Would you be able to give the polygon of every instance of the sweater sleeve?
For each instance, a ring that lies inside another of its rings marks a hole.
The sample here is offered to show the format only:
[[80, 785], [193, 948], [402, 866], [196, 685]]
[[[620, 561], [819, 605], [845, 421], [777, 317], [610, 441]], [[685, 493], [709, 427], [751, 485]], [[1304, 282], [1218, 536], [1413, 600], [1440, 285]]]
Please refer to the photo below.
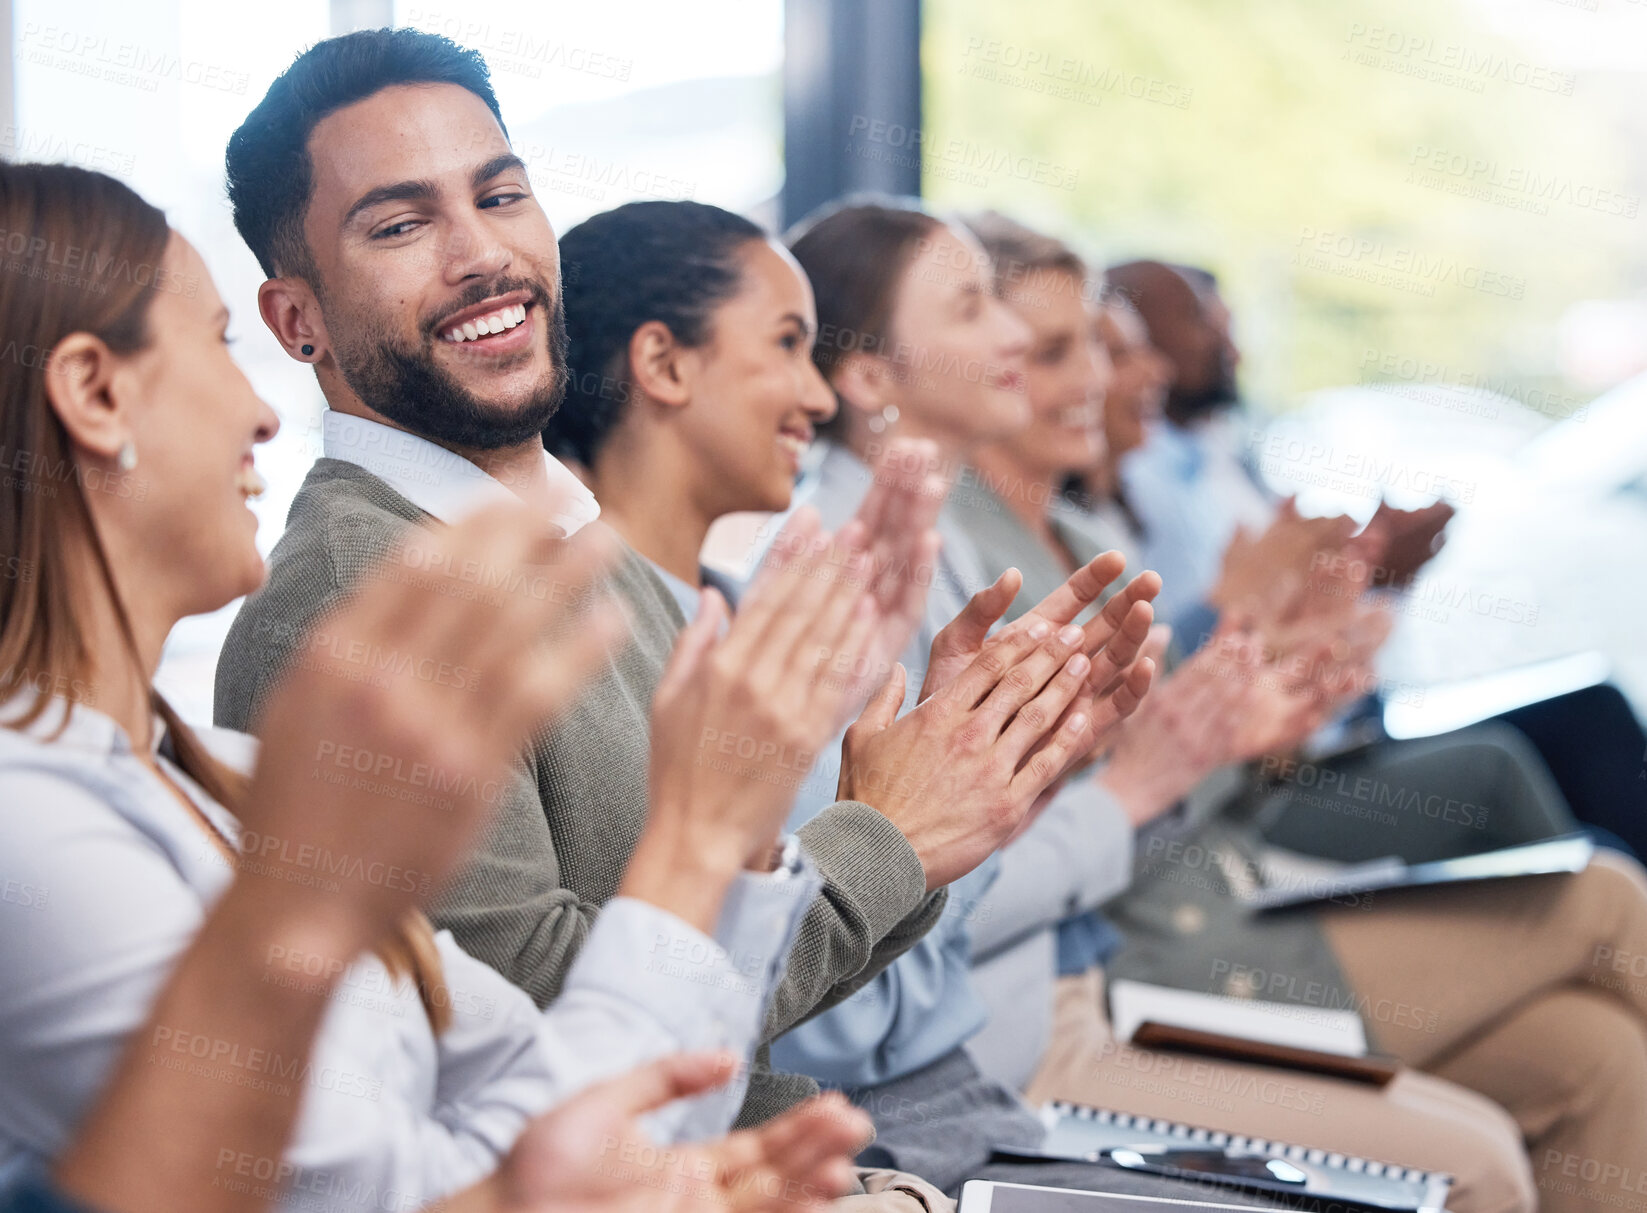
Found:
[[778, 988], [768, 1015], [766, 1036], [769, 1041], [806, 1018], [851, 996], [929, 931], [942, 915], [947, 891], [927, 893], [924, 867], [903, 834], [877, 810], [858, 801], [837, 801], [799, 829], [798, 835], [825, 882], [803, 919], [785, 978]]

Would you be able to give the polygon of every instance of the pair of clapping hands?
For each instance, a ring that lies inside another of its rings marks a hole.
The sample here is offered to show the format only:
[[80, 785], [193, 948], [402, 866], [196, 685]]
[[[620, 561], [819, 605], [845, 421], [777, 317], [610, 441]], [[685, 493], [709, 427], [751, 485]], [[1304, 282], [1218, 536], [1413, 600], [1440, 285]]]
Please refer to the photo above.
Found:
[[[1393, 624], [1389, 606], [1374, 591], [1409, 582], [1420, 564], [1440, 546], [1440, 532], [1453, 511], [1443, 503], [1417, 512], [1382, 509], [1361, 532], [1348, 517], [1303, 518], [1289, 499], [1262, 536], [1239, 535], [1232, 542], [1212, 601], [1223, 609], [1219, 627], [1192, 656], [1162, 680], [1146, 705], [1119, 731], [1102, 778], [1136, 822], [1146, 821], [1173, 805], [1216, 768], [1272, 754], [1293, 752], [1329, 719], [1376, 684], [1374, 661]], [[1165, 646], [1164, 634], [1145, 649]]]

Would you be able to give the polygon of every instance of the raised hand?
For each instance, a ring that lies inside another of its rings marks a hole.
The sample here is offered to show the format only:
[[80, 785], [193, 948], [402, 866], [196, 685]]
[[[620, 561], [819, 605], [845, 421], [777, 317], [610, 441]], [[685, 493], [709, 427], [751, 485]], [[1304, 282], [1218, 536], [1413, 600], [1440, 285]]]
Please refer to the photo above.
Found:
[[[514, 757], [534, 729], [565, 708], [627, 629], [622, 611], [592, 590], [616, 547], [596, 529], [566, 541], [539, 513], [513, 504], [491, 507], [447, 529], [410, 528], [401, 546], [361, 582], [349, 599], [317, 624], [263, 717], [261, 758], [240, 812], [250, 859], [245, 873], [299, 882], [313, 911], [334, 921], [365, 922], [384, 932], [439, 885], [467, 852]], [[313, 882], [304, 859], [326, 863], [327, 881]]]
[[853, 1175], [850, 1159], [871, 1136], [870, 1120], [835, 1093], [816, 1098], [761, 1127], [700, 1145], [659, 1148], [649, 1140], [640, 1122], [645, 1114], [667, 1103], [712, 1089], [729, 1079], [734, 1063], [729, 1054], [668, 1057], [582, 1093], [531, 1123], [493, 1177], [451, 1201], [447, 1213], [592, 1213], [780, 1213], [821, 1207], [850, 1188]]
[[1445, 541], [1444, 529], [1456, 512], [1450, 503], [1440, 500], [1418, 510], [1400, 510], [1381, 500], [1372, 522], [1382, 525], [1385, 535], [1384, 547], [1378, 558], [1379, 572], [1375, 585], [1401, 590], [1409, 585], [1421, 567], [1439, 553]]
[[[1023, 582], [1017, 569], [1008, 569], [995, 583], [974, 595], [960, 613], [937, 634], [931, 647], [927, 672], [920, 695], [922, 700], [951, 680], [978, 655], [987, 637], [1012, 604]], [[1023, 628], [1038, 620], [1059, 629], [1073, 621], [1099, 599], [1105, 589], [1124, 571], [1125, 559], [1118, 550], [1100, 554], [1072, 574], [1063, 585], [1007, 627]], [[1148, 570], [1135, 577], [1106, 604], [1106, 610], [1084, 625], [1084, 650], [1096, 663], [1104, 646], [1116, 635], [1134, 603], [1151, 601], [1160, 592], [1160, 576]], [[1094, 669], [1095, 682], [1103, 671]]]
[[974, 659], [953, 679], [900, 718], [895, 715], [905, 696], [905, 674], [901, 665], [844, 738], [839, 796], [871, 804], [902, 831], [924, 866], [929, 891], [947, 884], [974, 868], [1011, 836], [1042, 791], [1077, 759], [1090, 734], [1086, 711], [1071, 708], [1087, 685], [1092, 663], [1081, 650], [1085, 633], [1073, 624], [1056, 633], [1046, 620], [1036, 619], [987, 639]]
[[[1082, 747], [1058, 777], [1093, 757], [1113, 729], [1136, 709], [1150, 688], [1156, 662], [1140, 656], [1153, 621], [1151, 602], [1160, 590], [1160, 577], [1152, 571], [1144, 571], [1111, 597], [1109, 603], [1082, 626], [1081, 649], [1093, 663], [1081, 698], [1069, 709], [1086, 717]], [[1022, 581], [1017, 569], [1009, 569], [991, 586], [974, 595], [962, 612], [939, 632], [932, 646], [922, 700], [938, 689], [976, 657], [990, 631], [1014, 600]], [[1086, 611], [1125, 568], [1122, 553], [1112, 551], [1101, 554], [1073, 573], [1062, 586], [1002, 631], [1007, 632], [1041, 623], [1062, 628]]]
[[1257, 537], [1244, 529], [1238, 530], [1225, 551], [1219, 579], [1208, 593], [1208, 602], [1222, 611], [1234, 610], [1256, 615], [1274, 614], [1283, 607], [1290, 595], [1297, 592], [1323, 562], [1338, 554], [1355, 532], [1356, 522], [1346, 515], [1307, 519], [1298, 514], [1294, 497], [1283, 500], [1269, 526]]

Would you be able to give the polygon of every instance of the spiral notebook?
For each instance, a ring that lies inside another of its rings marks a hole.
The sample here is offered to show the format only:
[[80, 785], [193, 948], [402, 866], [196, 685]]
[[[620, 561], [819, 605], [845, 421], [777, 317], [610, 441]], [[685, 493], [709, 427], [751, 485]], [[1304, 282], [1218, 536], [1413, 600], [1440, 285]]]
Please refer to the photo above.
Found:
[[[1309, 1178], [1291, 1191], [1311, 1203], [1341, 1202], [1367, 1208], [1404, 1211], [1408, 1213], [1441, 1213], [1452, 1182], [1448, 1176], [1295, 1144], [1216, 1131], [1180, 1123], [1056, 1101], [1045, 1106], [1041, 1114], [1049, 1133], [1039, 1149], [1012, 1153], [1085, 1162], [1099, 1162], [1101, 1152], [1114, 1148], [1183, 1147], [1227, 1151], [1230, 1155], [1284, 1160]], [[1232, 1167], [1232, 1174], [1222, 1180], [1216, 1174], [1201, 1170], [1196, 1179], [1203, 1184], [1225, 1182], [1230, 1188], [1252, 1188]]]

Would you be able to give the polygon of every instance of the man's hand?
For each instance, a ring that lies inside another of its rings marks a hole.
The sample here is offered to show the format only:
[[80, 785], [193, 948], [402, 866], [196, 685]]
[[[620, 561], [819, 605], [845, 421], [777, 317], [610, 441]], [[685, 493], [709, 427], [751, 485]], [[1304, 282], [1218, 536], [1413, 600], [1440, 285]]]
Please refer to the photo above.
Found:
[[1207, 601], [1221, 612], [1238, 611], [1246, 614], [1265, 615], [1275, 613], [1324, 561], [1337, 554], [1356, 531], [1355, 521], [1347, 515], [1307, 519], [1298, 515], [1295, 498], [1289, 497], [1281, 503], [1269, 526], [1256, 538], [1244, 529], [1238, 530], [1225, 551], [1219, 579], [1208, 593]]
[[530, 1123], [495, 1175], [451, 1201], [447, 1213], [790, 1213], [822, 1207], [852, 1187], [851, 1158], [871, 1137], [870, 1120], [838, 1094], [821, 1095], [761, 1127], [702, 1144], [660, 1147], [651, 1143], [640, 1123], [644, 1114], [675, 1100], [700, 1094], [725, 1082], [734, 1071], [733, 1057], [713, 1054], [672, 1056], [650, 1064], [625, 1076], [591, 1088]]
[[1378, 557], [1379, 574], [1374, 583], [1377, 588], [1405, 589], [1423, 566], [1439, 553], [1445, 542], [1444, 529], [1457, 510], [1445, 500], [1438, 500], [1430, 505], [1416, 510], [1400, 510], [1382, 500], [1370, 525], [1378, 524], [1384, 532], [1384, 546]]
[[[520, 505], [487, 508], [466, 521], [439, 530], [411, 527], [396, 552], [365, 577], [349, 599], [317, 623], [263, 717], [261, 758], [241, 811], [249, 863], [242, 874], [301, 889], [304, 912], [385, 932], [420, 899], [427, 899], [465, 856], [493, 801], [486, 792], [509, 777], [509, 764], [535, 729], [566, 708], [628, 628], [622, 610], [592, 588], [617, 551], [597, 530], [566, 541], [552, 525]], [[300, 868], [305, 855], [341, 876], [316, 884]], [[368, 875], [395, 869], [406, 879], [373, 879]], [[490, 589], [476, 594], [476, 569]]]
[[923, 863], [929, 891], [950, 883], [974, 868], [1010, 837], [1039, 794], [1073, 762], [1090, 736], [1086, 711], [1073, 707], [1086, 687], [1092, 663], [1081, 650], [1085, 633], [1073, 624], [1054, 635], [1050, 624], [1038, 619], [987, 640], [976, 657], [957, 677], [900, 718], [895, 718], [906, 688], [901, 665], [844, 738], [839, 797], [871, 804], [901, 830]]

